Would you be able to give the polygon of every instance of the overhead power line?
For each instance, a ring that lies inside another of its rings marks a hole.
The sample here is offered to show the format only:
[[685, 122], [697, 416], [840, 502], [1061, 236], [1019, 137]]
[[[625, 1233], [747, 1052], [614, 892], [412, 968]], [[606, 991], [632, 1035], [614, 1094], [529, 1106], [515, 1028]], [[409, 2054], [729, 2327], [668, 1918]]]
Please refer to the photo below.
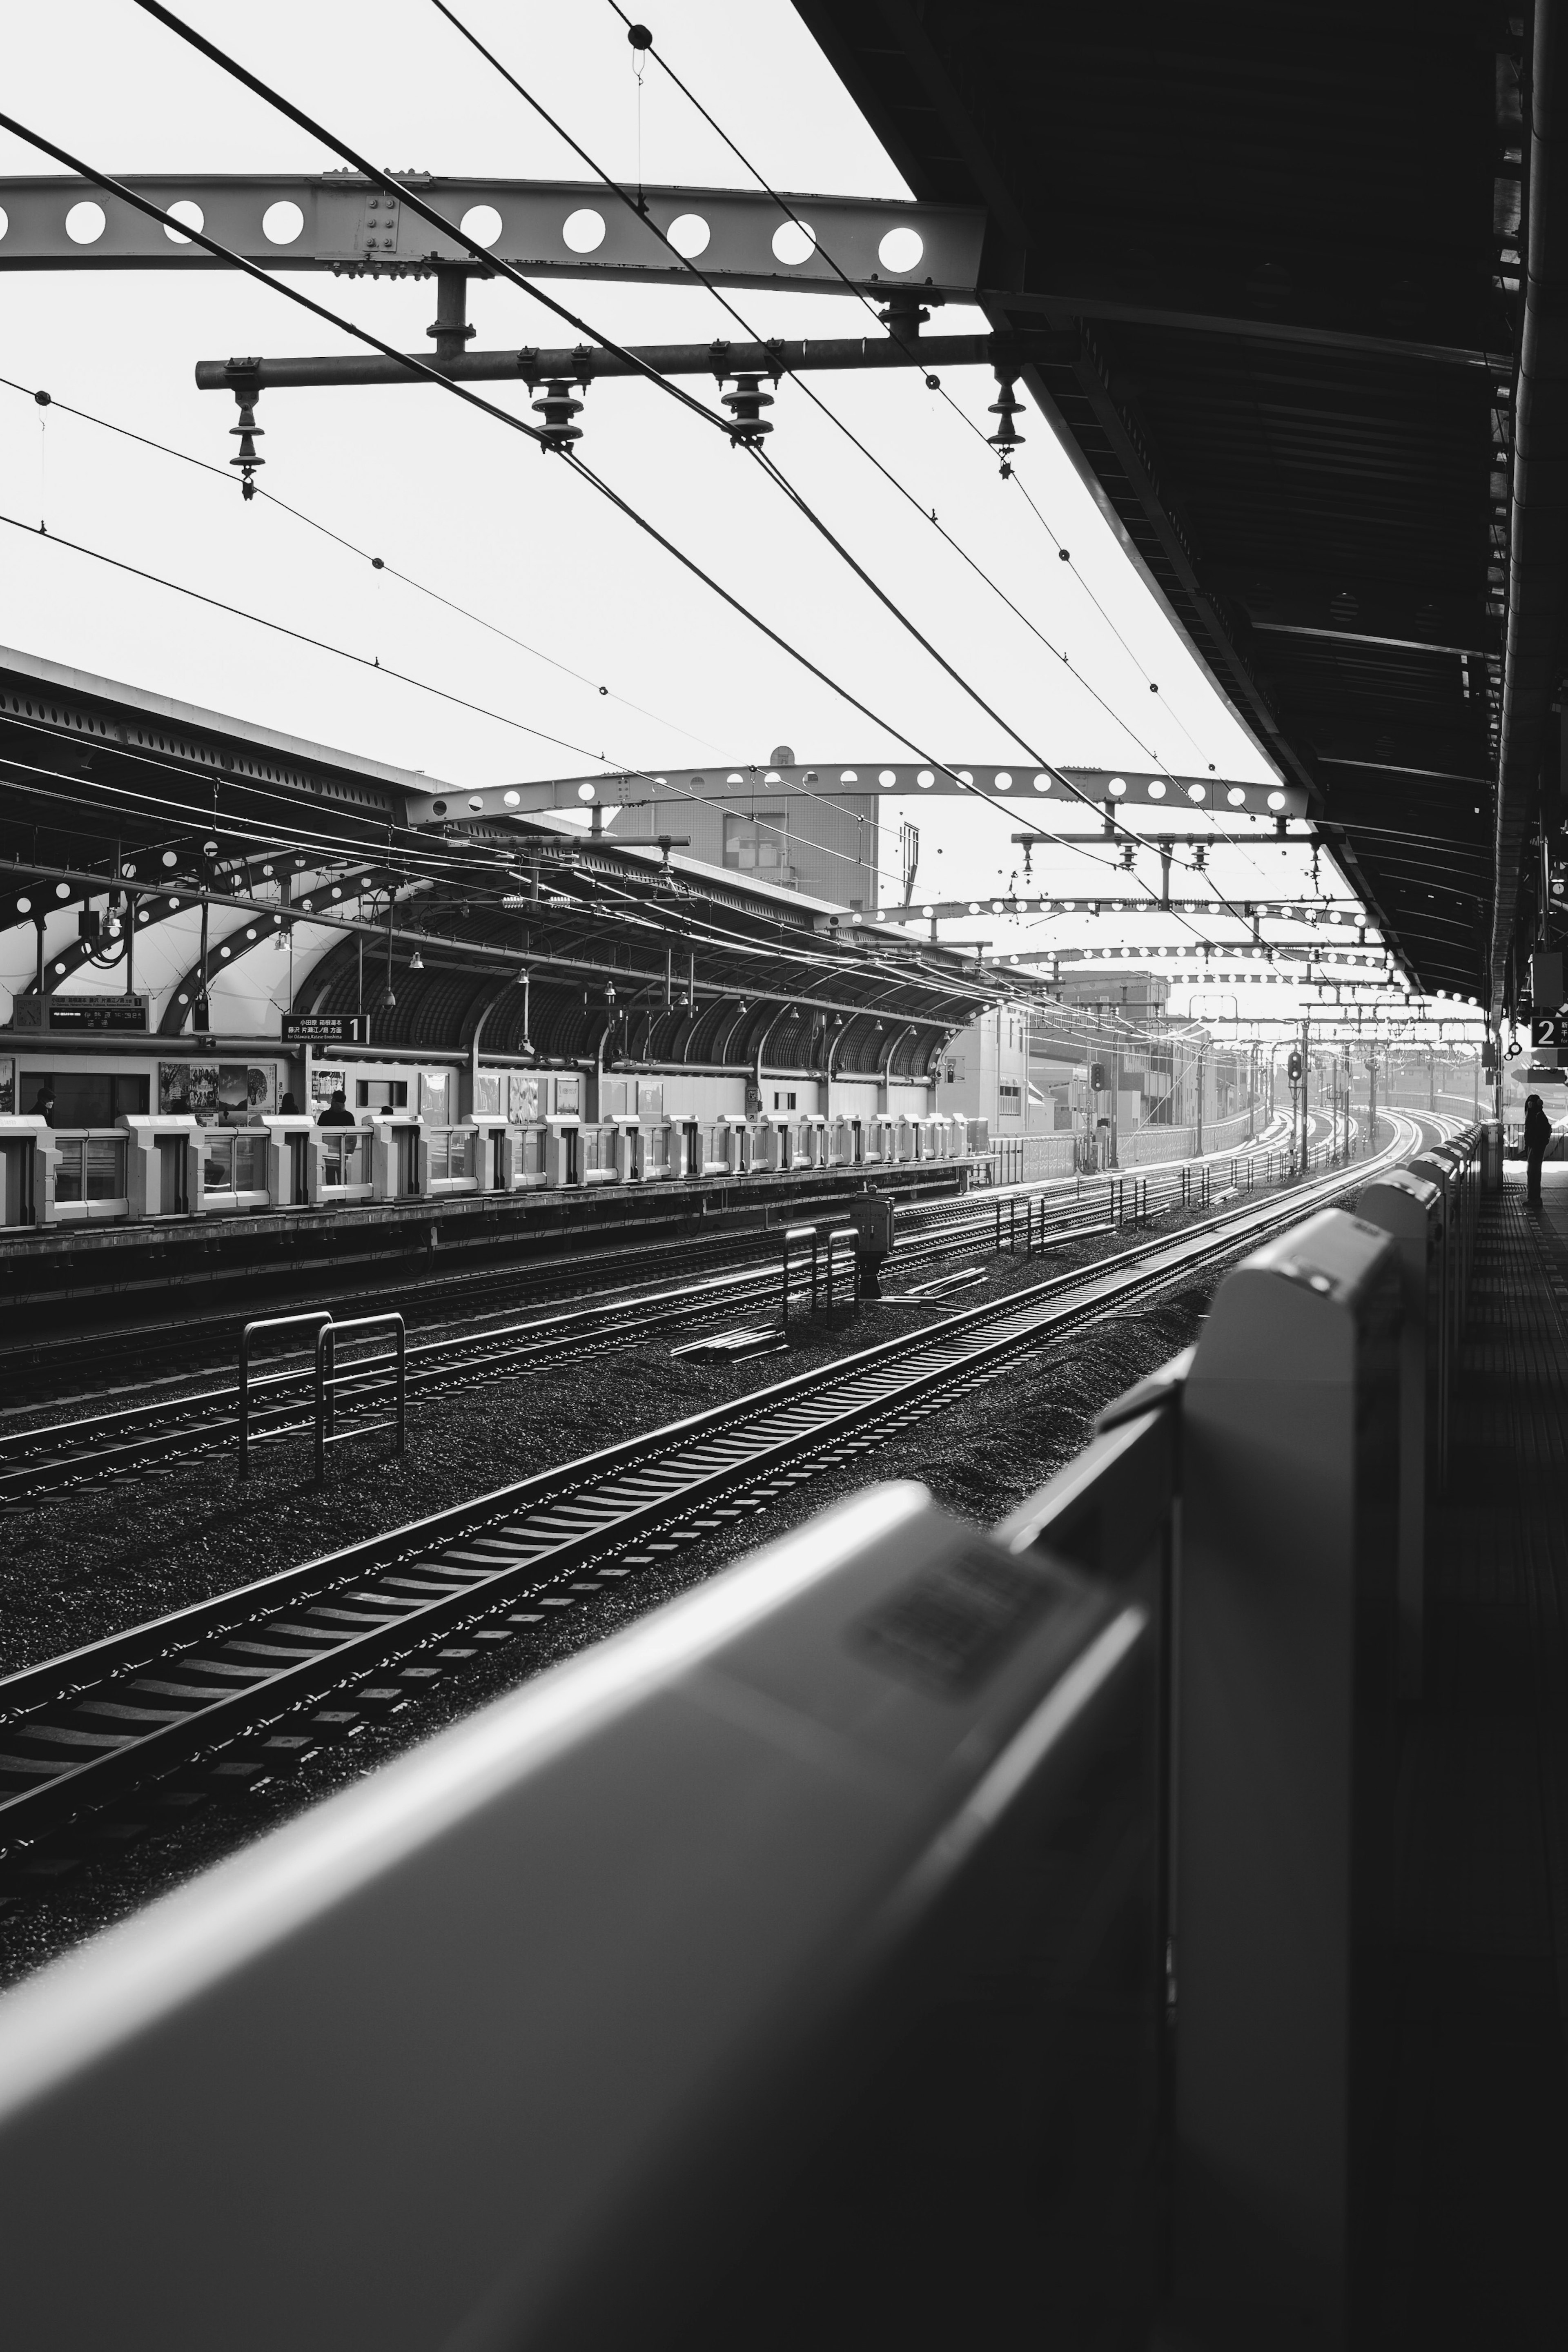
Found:
[[[437, 385], [538, 443], [545, 437], [537, 430], [509, 412], [470, 392], [468, 388], [413, 356], [400, 353], [371, 332], [332, 312], [312, 299], [186, 223], [176, 223], [161, 208], [118, 180], [89, 166], [40, 133], [37, 133], [5, 113], [0, 112], [0, 128], [5, 128], [76, 172], [166, 226], [176, 226], [187, 238], [253, 278], [407, 367], [410, 373]], [[916, 757], [940, 768], [965, 791], [973, 790], [950, 764], [942, 761], [879, 714], [763, 620], [731, 592], [724, 588], [696, 560], [686, 553], [589, 467], [572, 447], [558, 450], [572, 470], [580, 475], [639, 530], [655, 541], [770, 641], [836, 694], [915, 753]], [[295, 119], [288, 102], [269, 92], [266, 85], [226, 59], [222, 54], [196, 37], [195, 43], [243, 82]], [[1066, 846], [1072, 845], [1031, 818], [1026, 820], [1037, 837]], [[304, 117], [305, 125], [337, 151], [353, 159], [353, 153]], [[1054, 769], [1068, 793], [1087, 803], [1088, 796]], [[151, 0], [138, 0], [138, 5], [153, 7], [153, 11], [178, 29], [178, 22]], [[1048, 769], [1051, 764], [1031, 751], [1038, 766]], [[376, 173], [373, 167], [366, 167], [377, 181], [385, 181], [387, 175]], [[919, 636], [913, 624], [899, 614], [905, 625]], [[1026, 749], [1030, 749], [1012, 729], [1007, 731]], [[447, 226], [438, 215], [432, 216], [438, 226]], [[976, 793], [985, 806], [994, 805]], [[827, 537], [826, 526], [818, 525]], [[897, 611], [889, 599], [890, 610]]]
[[[722, 127], [663, 55], [650, 35], [645, 48], [702, 120], [715, 133], [749, 174], [792, 223], [812, 236], [815, 249], [833, 271], [846, 289], [854, 295], [872, 316], [881, 320], [881, 315], [862, 288], [854, 283], [828, 248], [817, 243], [813, 233], [806, 229], [786, 197], [778, 192], [749, 156]], [[1018, 481], [1028, 503], [1059, 552], [1064, 555], [1076, 580], [1150, 687], [1157, 691], [1153, 682], [1119, 629], [1056, 536], [1015, 470], [1012, 478]], [[989, 451], [992, 446], [981, 428], [940, 384], [932, 384], [948, 408], [964, 428]], [[918, 346], [912, 346], [902, 339], [894, 321], [890, 318], [885, 322], [889, 333], [911, 360], [919, 359]], [[637, 27], [617, 0], [607, 0], [612, 11], [627, 29], [629, 37], [637, 29], [647, 33], [647, 27]], [[1202, 756], [1202, 748], [1175, 711], [1171, 710], [1169, 715]], [[433, 0], [444, 15], [451, 15], [442, 0]], [[1132, 740], [1139, 742], [1138, 737], [1128, 729]]]
[[[997, 582], [939, 520], [936, 515], [817, 394], [798, 370], [784, 364], [781, 371], [832, 425], [1052, 655], [1151, 763], [1161, 765], [1157, 753], [1072, 664], [1068, 655], [1045, 634]], [[605, 187], [663, 246], [676, 262], [711, 296], [753, 343], [764, 342], [753, 326], [693, 257], [684, 254], [631, 192], [616, 180], [443, 0], [431, 0], [431, 5], [573, 152]], [[886, 318], [862, 295], [866, 309], [911, 362], [919, 363], [921, 355], [901, 338], [890, 318]], [[849, 282], [826, 248], [818, 248], [847, 287]]]

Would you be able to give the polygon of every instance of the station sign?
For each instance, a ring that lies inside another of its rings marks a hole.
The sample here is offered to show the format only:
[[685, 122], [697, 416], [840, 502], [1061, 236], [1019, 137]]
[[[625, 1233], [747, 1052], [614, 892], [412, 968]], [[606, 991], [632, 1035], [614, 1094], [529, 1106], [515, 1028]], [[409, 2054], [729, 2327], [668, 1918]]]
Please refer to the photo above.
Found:
[[127, 995], [65, 994], [17, 996], [13, 1005], [12, 1026], [17, 1030], [59, 1033], [131, 1033], [145, 1034], [149, 1027], [149, 998], [143, 993]]
[[282, 1042], [286, 1044], [336, 1045], [367, 1042], [367, 1022], [364, 1016], [283, 1014], [281, 1028]]
[[1533, 1010], [1531, 1018], [1531, 1034], [1532, 1046], [1537, 1049], [1555, 1049], [1568, 1045], [1568, 1007], [1560, 1007], [1555, 1011]]

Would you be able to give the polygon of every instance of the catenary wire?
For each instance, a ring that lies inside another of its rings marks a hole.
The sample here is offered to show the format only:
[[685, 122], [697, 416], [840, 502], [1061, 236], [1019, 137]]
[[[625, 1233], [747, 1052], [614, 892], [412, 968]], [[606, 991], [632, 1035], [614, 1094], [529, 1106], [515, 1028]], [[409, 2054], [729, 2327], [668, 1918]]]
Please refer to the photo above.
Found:
[[603, 349], [624, 360], [658, 389], [705, 422], [728, 436], [731, 423], [645, 362], [638, 355], [594, 327], [431, 206], [402, 181], [377, 167], [162, 4], [163, 0], [134, 0], [134, 4], [257, 96], [341, 157], [436, 231], [461, 246], [487, 272], [500, 276]]
[[[675, 394], [686, 405], [727, 434], [731, 431], [729, 421], [719, 417], [688, 396], [623, 347], [598, 334], [582, 320], [549, 297], [539, 294], [537, 289], [509, 264], [497, 261], [480, 246], [459, 229], [454, 230], [451, 224], [411, 192], [392, 175], [381, 172], [367, 160], [283, 96], [183, 21], [163, 4], [163, 0], [136, 0], [136, 5], [247, 89], [340, 155], [353, 167], [388, 193], [395, 194], [420, 217], [442, 233], [454, 235], [458, 242], [464, 244], [478, 261], [499, 271], [525, 292], [533, 294], [582, 332], [593, 336], [604, 348], [616, 352], [662, 390]], [[572, 453], [578, 470], [602, 488], [597, 477]], [[424, 370], [422, 363], [416, 362], [411, 365], [441, 380], [437, 372]], [[623, 503], [623, 509], [640, 522], [642, 519]], [[485, 408], [490, 408], [490, 403], [479, 403]]]
[[[935, 514], [818, 394], [799, 371], [786, 365], [781, 370], [827, 421], [942, 539], [1055, 657], [1153, 766], [1161, 765], [1158, 755], [1108, 701], [967, 550], [940, 522]], [[683, 254], [633, 194], [609, 173], [567, 129], [453, 11], [445, 0], [430, 0], [430, 5], [563, 141], [614, 196], [645, 225], [686, 271], [707, 290], [752, 341], [764, 342], [752, 325], [693, 257]], [[911, 361], [919, 360], [870, 303], [866, 306]]]
[[[395, 565], [370, 553], [348, 537], [257, 482], [253, 487], [256, 496], [386, 575], [607, 698], [709, 749], [718, 749], [705, 738], [638, 704], [522, 639], [489, 618], [464, 606]], [[31, 399], [40, 406], [58, 412], [201, 471], [234, 489], [236, 478], [228, 469], [47, 393], [0, 374], [0, 384]]]
[[[662, 70], [745, 170], [791, 222], [805, 231], [805, 226], [789, 203], [724, 130], [649, 38], [648, 48]], [[889, 335], [912, 361], [918, 353], [903, 340], [892, 320], [884, 320], [862, 288], [857, 286], [845, 272], [831, 251], [818, 244], [813, 232], [805, 231], [812, 236], [813, 246], [845, 287], [879, 323], [884, 324]], [[1152, 680], [1068, 555], [1069, 570], [1125, 650], [1147, 685], [1153, 686]], [[937, 386], [941, 397], [963, 426], [988, 450], [992, 446], [979, 426], [942, 386]], [[634, 24], [617, 0], [608, 0], [608, 5], [630, 34]], [[1173, 709], [1170, 714], [1201, 755], [1202, 748]], [[1043, 524], [1045, 520], [1032, 499], [1028, 501]], [[1053, 543], [1061, 551], [1061, 543], [1052, 532]]]
[[[559, 451], [567, 463], [637, 528], [661, 546], [776, 646], [841, 698], [915, 752], [969, 791], [956, 771], [924, 750], [830, 676], [721, 584], [586, 466], [574, 449]], [[416, 377], [428, 381], [536, 442], [548, 446], [540, 431], [510, 413], [484, 399], [414, 356], [399, 352], [372, 332], [333, 312], [184, 221], [175, 225], [185, 237], [247, 275], [405, 367]], [[0, 112], [0, 128], [4, 128], [167, 227], [172, 225], [172, 216], [121, 182], [89, 166], [79, 158], [5, 112]], [[1075, 849], [1079, 845], [1055, 835], [1030, 819], [1030, 829], [1039, 838]], [[1066, 790], [1087, 802], [1088, 797], [1061, 777]], [[237, 67], [231, 69], [250, 87], [255, 80]], [[328, 138], [338, 152], [348, 152]], [[285, 112], [289, 111], [287, 101], [278, 100]], [[138, 0], [138, 5], [148, 5], [150, 0]], [[209, 47], [195, 37], [197, 46]]]

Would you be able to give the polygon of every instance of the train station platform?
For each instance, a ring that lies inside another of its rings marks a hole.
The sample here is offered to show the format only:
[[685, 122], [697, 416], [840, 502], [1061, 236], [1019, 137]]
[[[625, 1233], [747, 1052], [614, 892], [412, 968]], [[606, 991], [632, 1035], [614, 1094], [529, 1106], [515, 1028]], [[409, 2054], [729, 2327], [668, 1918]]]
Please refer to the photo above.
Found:
[[438, 1266], [445, 1275], [544, 1261], [572, 1253], [652, 1247], [836, 1216], [847, 1198], [872, 1191], [898, 1201], [942, 1198], [965, 1188], [971, 1172], [964, 1163], [935, 1160], [892, 1168], [814, 1169], [781, 1174], [553, 1189], [512, 1194], [483, 1192], [131, 1223], [50, 1225], [0, 1234], [0, 1292], [11, 1349], [35, 1334], [58, 1331], [63, 1312], [73, 1328], [100, 1328], [163, 1301], [172, 1287], [194, 1308], [220, 1307], [252, 1296], [258, 1282], [286, 1283], [290, 1297], [347, 1283], [384, 1287], [422, 1278]]
[[1503, 1190], [1483, 1199], [1469, 1314], [1461, 1350], [1448, 1490], [1435, 1522], [1435, 1612], [1424, 1693], [1406, 1740], [1397, 1958], [1401, 2042], [1393, 2196], [1382, 2341], [1421, 2347], [1560, 2345], [1568, 2303], [1568, 1165], [1546, 1168], [1541, 1210], [1526, 1207], [1523, 1166], [1509, 1163]]

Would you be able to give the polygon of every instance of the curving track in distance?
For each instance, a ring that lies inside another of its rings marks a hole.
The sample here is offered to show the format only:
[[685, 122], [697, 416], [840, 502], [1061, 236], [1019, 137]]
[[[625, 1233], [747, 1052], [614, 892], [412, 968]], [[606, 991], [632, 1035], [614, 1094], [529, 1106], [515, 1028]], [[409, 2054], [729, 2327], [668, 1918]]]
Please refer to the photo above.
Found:
[[[655, 1338], [718, 1326], [736, 1317], [765, 1319], [763, 1336], [784, 1328], [782, 1263], [775, 1249], [766, 1258], [698, 1276], [682, 1259], [682, 1278], [675, 1288], [619, 1290], [594, 1301], [475, 1330], [412, 1339], [406, 1350], [408, 1403], [456, 1389], [521, 1377], [569, 1358], [635, 1347]], [[885, 1270], [896, 1276], [982, 1245], [1040, 1252], [1139, 1223], [1173, 1204], [1206, 1203], [1216, 1171], [1238, 1191], [1287, 1173], [1288, 1155], [1267, 1135], [1247, 1150], [1159, 1166], [1123, 1178], [1059, 1179], [982, 1191], [938, 1205], [917, 1203], [899, 1212], [897, 1247]], [[0, 1507], [112, 1481], [133, 1482], [154, 1465], [237, 1448], [238, 1384], [227, 1381], [184, 1392], [0, 1431]], [[308, 1434], [313, 1427], [313, 1373], [298, 1360], [287, 1369], [262, 1370], [250, 1381], [252, 1443]], [[362, 1391], [346, 1382], [337, 1396], [343, 1420], [384, 1411], [385, 1392], [369, 1368]], [[804, 1301], [797, 1274], [791, 1311], [799, 1314]], [[983, 1279], [983, 1270], [971, 1268], [957, 1283]], [[815, 1220], [824, 1233], [835, 1219]]]
[[[1170, 1238], [1145, 1238], [1105, 1262], [1065, 1274], [697, 1415], [0, 1680], [0, 1844], [14, 1851], [58, 1822], [199, 1759], [243, 1782], [302, 1755], [524, 1627], [767, 1505], [827, 1465], [849, 1462], [1065, 1329], [1206, 1270], [1360, 1186], [1419, 1144], [1420, 1123], [1394, 1113], [1393, 1139], [1381, 1153], [1260, 1202], [1245, 1202]], [[260, 1726], [267, 1737], [234, 1752]]]

